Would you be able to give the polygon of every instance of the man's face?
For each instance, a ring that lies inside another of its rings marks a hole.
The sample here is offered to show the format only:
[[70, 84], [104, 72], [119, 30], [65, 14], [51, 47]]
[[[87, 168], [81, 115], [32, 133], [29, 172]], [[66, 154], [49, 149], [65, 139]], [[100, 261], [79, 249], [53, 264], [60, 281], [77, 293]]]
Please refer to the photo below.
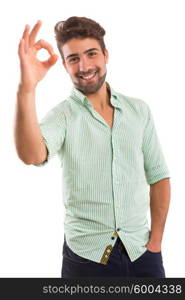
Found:
[[73, 83], [76, 88], [86, 95], [96, 93], [100, 89], [103, 84], [105, 80], [106, 74], [106, 64], [108, 61], [108, 53], [106, 49], [104, 54], [97, 40], [92, 38], [88, 38], [78, 39], [74, 38], [64, 44], [62, 48], [64, 59], [64, 66], [69, 74]]

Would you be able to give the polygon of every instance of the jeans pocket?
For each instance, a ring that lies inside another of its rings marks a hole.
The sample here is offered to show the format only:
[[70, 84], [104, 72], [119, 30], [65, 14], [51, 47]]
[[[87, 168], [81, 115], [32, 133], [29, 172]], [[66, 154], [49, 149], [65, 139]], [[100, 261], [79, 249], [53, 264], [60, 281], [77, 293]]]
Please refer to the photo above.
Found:
[[161, 255], [162, 254], [161, 251], [155, 252], [151, 251], [147, 249], [147, 252], [154, 255]]

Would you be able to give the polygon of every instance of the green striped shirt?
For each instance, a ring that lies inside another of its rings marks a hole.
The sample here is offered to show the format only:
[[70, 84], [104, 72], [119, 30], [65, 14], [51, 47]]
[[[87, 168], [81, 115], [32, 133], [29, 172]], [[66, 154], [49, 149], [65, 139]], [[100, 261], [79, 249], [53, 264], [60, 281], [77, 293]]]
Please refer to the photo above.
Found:
[[63, 194], [65, 210], [64, 231], [68, 246], [78, 255], [96, 262], [107, 264], [118, 234], [122, 241], [132, 262], [140, 257], [146, 250], [145, 246], [149, 238], [150, 231], [147, 218], [147, 214], [149, 207], [149, 185], [162, 179], [171, 177], [168, 170], [156, 131], [150, 108], [143, 100], [126, 96], [116, 92], [109, 86], [111, 94], [110, 102], [114, 108], [114, 116], [112, 129], [104, 119], [94, 108], [86, 96], [73, 86], [70, 96], [49, 111], [39, 124], [43, 138], [48, 150], [48, 160], [36, 166], [44, 166], [57, 153], [63, 170]]

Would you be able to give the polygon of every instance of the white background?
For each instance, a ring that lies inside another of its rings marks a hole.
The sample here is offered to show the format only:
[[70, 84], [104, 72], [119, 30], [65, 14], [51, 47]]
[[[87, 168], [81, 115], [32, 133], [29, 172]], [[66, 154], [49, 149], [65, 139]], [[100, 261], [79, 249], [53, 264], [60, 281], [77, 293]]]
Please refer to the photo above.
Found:
[[[162, 245], [163, 257], [167, 277], [185, 277], [184, 211], [185, 207], [184, 177], [185, 155], [184, 131], [185, 127], [185, 91], [184, 87], [185, 69], [185, 17], [184, 1], [147, 0], [85, 1], [81, 0], [75, 1], [70, 0], [66, 1], [57, 0], [47, 1], [14, 1], [6, 0], [1, 7], [0, 25], [1, 61], [0, 65], [1, 81], [0, 130], [0, 277], [60, 277], [62, 258], [64, 212], [62, 194], [62, 169], [60, 169], [58, 158], [54, 158], [47, 166], [40, 168], [26, 165], [18, 158], [15, 150], [13, 134], [15, 108], [17, 87], [20, 75], [19, 69], [18, 44], [27, 23], [32, 27], [40, 18], [43, 23], [37, 39], [44, 39], [51, 43], [58, 55], [53, 29], [56, 23], [71, 16], [84, 16], [94, 19], [102, 25], [106, 31], [105, 42], [110, 54], [107, 80], [115, 90], [126, 95], [140, 98], [149, 104], [153, 114], [158, 134], [171, 175], [172, 198]], [[38, 118], [41, 119], [50, 109], [69, 95], [72, 84], [59, 59], [39, 85], [36, 92]], [[46, 51], [42, 50], [39, 57], [46, 58]]]

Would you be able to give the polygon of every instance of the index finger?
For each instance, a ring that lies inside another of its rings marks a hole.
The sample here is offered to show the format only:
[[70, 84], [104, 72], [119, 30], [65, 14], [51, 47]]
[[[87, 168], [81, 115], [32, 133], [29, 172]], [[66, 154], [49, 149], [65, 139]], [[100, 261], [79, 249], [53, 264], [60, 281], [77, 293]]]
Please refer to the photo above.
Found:
[[47, 50], [50, 55], [51, 55], [55, 54], [53, 48], [49, 43], [44, 40], [39, 40], [38, 42], [34, 44], [34, 47], [36, 50], [37, 51], [44, 48], [45, 49]]
[[41, 20], [38, 20], [38, 21], [33, 28], [29, 36], [29, 45], [30, 47], [34, 45], [36, 37], [37, 34], [42, 24]]

